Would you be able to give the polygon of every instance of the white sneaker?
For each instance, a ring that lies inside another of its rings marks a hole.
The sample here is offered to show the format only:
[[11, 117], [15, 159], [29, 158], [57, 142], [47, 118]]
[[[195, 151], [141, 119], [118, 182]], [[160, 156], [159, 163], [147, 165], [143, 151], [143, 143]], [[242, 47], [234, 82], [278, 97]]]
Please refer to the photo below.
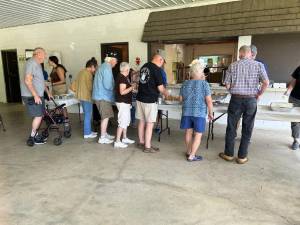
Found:
[[114, 142], [114, 148], [126, 148], [129, 146], [127, 144], [120, 142]]
[[92, 132], [92, 134], [98, 135], [98, 132]]
[[106, 137], [100, 137], [98, 141], [99, 144], [110, 144], [114, 142], [114, 141], [109, 139]]
[[110, 136], [107, 132], [106, 137], [107, 138], [111, 140], [114, 140], [115, 138], [115, 136], [111, 135]]
[[126, 139], [122, 139], [122, 143], [127, 144], [134, 144], [135, 142], [135, 141], [128, 138], [124, 138]]
[[97, 132], [96, 135], [93, 131], [92, 133], [88, 135], [84, 135], [84, 139], [92, 138], [96, 138], [97, 136]]

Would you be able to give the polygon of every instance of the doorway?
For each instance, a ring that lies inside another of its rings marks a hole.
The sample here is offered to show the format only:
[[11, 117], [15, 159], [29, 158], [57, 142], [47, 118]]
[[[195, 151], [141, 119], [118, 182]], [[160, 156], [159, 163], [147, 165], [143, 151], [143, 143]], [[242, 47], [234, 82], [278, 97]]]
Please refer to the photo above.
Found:
[[128, 42], [122, 42], [120, 43], [109, 43], [101, 44], [101, 58], [103, 63], [106, 56], [106, 55], [112, 52], [116, 53], [116, 56], [118, 61], [117, 65], [113, 68], [113, 73], [115, 80], [120, 71], [119, 68], [121, 62], [129, 62], [129, 55], [128, 46]]
[[6, 91], [7, 101], [9, 103], [14, 103], [21, 102], [21, 94], [20, 87], [19, 72], [17, 54], [17, 50], [3, 50], [1, 51], [3, 70], [4, 74]]

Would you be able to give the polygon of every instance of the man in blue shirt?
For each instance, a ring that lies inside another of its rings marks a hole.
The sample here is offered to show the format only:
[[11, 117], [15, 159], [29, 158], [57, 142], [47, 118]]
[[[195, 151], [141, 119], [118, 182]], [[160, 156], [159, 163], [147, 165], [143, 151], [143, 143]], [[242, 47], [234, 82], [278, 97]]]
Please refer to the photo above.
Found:
[[113, 143], [114, 136], [108, 134], [107, 129], [109, 118], [115, 117], [112, 108], [112, 104], [115, 100], [114, 99], [114, 94], [115, 86], [113, 74], [112, 69], [117, 63], [116, 54], [112, 53], [105, 58], [105, 62], [98, 69], [95, 76], [93, 85], [93, 89], [92, 98], [95, 102], [100, 114], [101, 118], [101, 123], [100, 127], [101, 135], [97, 143], [104, 144], [109, 144]]

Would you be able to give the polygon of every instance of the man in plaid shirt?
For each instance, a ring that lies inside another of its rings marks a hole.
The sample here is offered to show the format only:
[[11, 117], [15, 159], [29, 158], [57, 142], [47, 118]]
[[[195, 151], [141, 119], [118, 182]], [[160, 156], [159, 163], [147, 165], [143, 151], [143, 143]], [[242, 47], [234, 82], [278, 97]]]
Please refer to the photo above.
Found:
[[248, 147], [251, 137], [255, 119], [257, 108], [257, 101], [269, 85], [269, 80], [265, 68], [263, 64], [252, 59], [250, 46], [242, 46], [239, 50], [239, 56], [240, 60], [235, 62], [230, 65], [226, 73], [225, 83], [226, 87], [231, 94], [231, 98], [228, 109], [227, 127], [226, 131], [225, 148], [224, 153], [220, 153], [219, 156], [226, 161], [234, 161], [234, 148], [237, 124], [242, 116], [242, 136], [238, 153], [237, 163], [242, 164], [248, 161], [247, 154], [248, 156]]

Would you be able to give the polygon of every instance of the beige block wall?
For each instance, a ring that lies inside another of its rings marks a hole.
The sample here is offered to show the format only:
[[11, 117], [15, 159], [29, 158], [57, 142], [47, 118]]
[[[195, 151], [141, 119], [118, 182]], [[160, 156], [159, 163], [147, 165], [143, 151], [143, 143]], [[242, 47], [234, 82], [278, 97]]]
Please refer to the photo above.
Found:
[[[95, 17], [65, 21], [33, 25], [4, 29], [0, 30], [0, 50], [11, 49], [17, 49], [18, 56], [24, 56], [26, 49], [31, 49], [40, 46], [44, 47], [48, 52], [57, 51], [61, 53], [62, 61], [70, 73], [75, 77], [80, 70], [85, 66], [85, 62], [94, 55], [100, 62], [100, 57], [101, 53], [100, 48], [100, 43], [125, 42], [129, 42], [129, 60], [132, 66], [137, 56], [139, 56], [144, 64], [147, 60], [147, 44], [140, 41], [144, 26], [148, 18], [150, 10], [139, 10]], [[0, 102], [6, 102], [5, 85], [2, 64], [2, 59], [0, 59]], [[23, 77], [24, 66], [24, 62], [19, 60], [19, 68], [20, 76]]]

